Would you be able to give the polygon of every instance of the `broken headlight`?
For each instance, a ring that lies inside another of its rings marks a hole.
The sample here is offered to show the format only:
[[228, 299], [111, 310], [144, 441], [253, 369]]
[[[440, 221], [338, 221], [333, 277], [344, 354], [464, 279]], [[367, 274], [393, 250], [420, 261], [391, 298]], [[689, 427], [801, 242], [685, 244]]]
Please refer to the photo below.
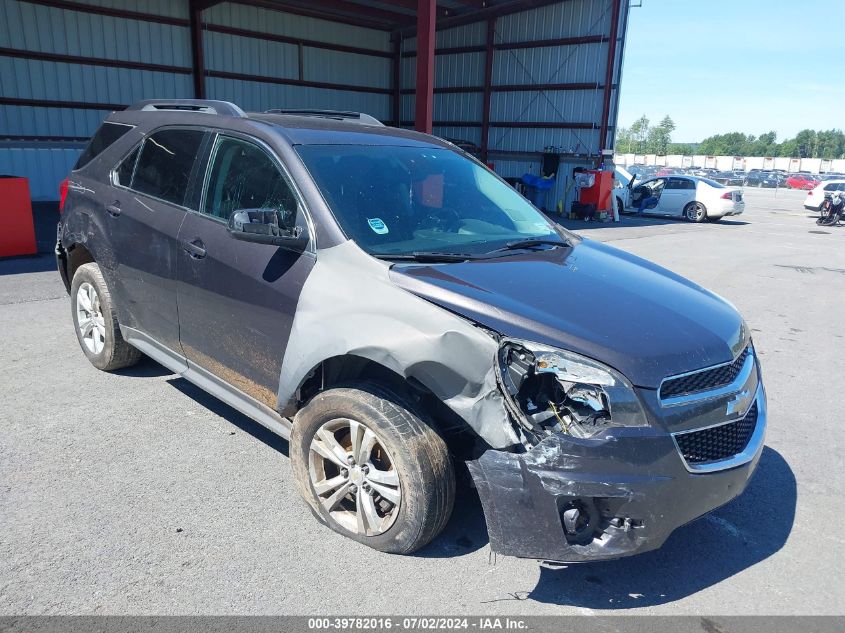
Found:
[[515, 411], [533, 432], [540, 434], [560, 433], [580, 438], [592, 438], [606, 430], [618, 427], [640, 427], [648, 425], [647, 418], [632, 385], [618, 372], [593, 360], [574, 353], [529, 342], [504, 340], [499, 351], [499, 367], [501, 381]]

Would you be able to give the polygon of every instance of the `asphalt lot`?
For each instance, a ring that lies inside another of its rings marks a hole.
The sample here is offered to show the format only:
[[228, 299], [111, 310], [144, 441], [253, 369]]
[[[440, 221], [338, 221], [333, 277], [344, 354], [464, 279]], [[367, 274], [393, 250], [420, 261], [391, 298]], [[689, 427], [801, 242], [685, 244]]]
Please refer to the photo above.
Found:
[[841, 387], [845, 364], [845, 228], [818, 228], [801, 206], [804, 193], [750, 189], [744, 216], [718, 224], [692, 225], [676, 221], [629, 219], [618, 225], [571, 223], [583, 234], [653, 260], [720, 293], [739, 307], [753, 331], [769, 396], [770, 428], [759, 470], [742, 498], [677, 531], [660, 551], [620, 561], [548, 569], [534, 561], [490, 556], [481, 508], [472, 491], [462, 491], [446, 533], [415, 557], [380, 554], [319, 526], [295, 493], [285, 442], [151, 361], [113, 375], [94, 370], [79, 349], [71, 325], [69, 300], [49, 257], [0, 261], [0, 320], [5, 341], [0, 350], [0, 614], [552, 614], [638, 612], [664, 614], [845, 614], [845, 540], [841, 525], [845, 510]]

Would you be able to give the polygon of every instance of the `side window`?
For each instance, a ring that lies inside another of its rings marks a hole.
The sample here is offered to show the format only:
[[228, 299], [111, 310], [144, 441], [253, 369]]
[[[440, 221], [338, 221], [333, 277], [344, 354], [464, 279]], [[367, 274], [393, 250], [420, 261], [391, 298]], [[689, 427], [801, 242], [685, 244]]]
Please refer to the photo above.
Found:
[[670, 178], [666, 180], [665, 190], [674, 190], [683, 189], [683, 183], [680, 179], [674, 178]]
[[86, 165], [95, 158], [107, 148], [132, 129], [132, 125], [108, 122], [104, 122], [91, 139], [75, 165], [74, 170], [80, 169]]
[[115, 171], [116, 183], [125, 187], [130, 187], [135, 166], [140, 150], [140, 144], [122, 161]]
[[131, 187], [137, 191], [179, 205], [183, 205], [192, 168], [205, 132], [199, 130], [169, 129], [154, 133], [145, 140], [141, 148]]
[[267, 153], [252, 143], [228, 137], [220, 137], [213, 155], [202, 213], [227, 221], [233, 212], [245, 209], [271, 210], [278, 213], [280, 226], [291, 230], [296, 223], [297, 206], [296, 199], [287, 181]]

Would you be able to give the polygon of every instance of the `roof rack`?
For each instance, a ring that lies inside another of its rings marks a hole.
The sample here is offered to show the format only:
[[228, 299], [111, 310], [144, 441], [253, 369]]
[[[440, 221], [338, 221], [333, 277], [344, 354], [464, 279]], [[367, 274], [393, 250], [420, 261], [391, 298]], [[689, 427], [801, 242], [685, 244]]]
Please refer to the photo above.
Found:
[[384, 124], [373, 116], [365, 113], [350, 111], [311, 109], [279, 109], [277, 108], [264, 111], [269, 114], [280, 114], [315, 117], [354, 122], [364, 125], [368, 125], [383, 126]]
[[168, 100], [150, 99], [139, 101], [126, 109], [132, 111], [181, 111], [220, 115], [225, 115], [242, 118], [247, 116], [237, 105], [226, 101], [190, 99], [172, 99]]

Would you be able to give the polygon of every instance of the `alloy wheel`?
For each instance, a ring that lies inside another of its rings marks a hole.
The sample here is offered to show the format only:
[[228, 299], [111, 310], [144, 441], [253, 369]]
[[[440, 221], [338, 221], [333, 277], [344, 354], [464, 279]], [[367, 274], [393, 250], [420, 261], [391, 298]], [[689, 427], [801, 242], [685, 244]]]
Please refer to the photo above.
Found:
[[349, 531], [366, 536], [376, 536], [385, 532], [392, 526], [398, 516], [402, 497], [399, 476], [392, 458], [375, 432], [360, 422], [345, 418], [329, 420], [319, 428], [311, 441], [309, 455], [309, 473], [312, 487], [323, 507], [335, 521]]
[[79, 287], [76, 296], [77, 326], [83, 343], [88, 351], [96, 355], [101, 353], [105, 345], [105, 323], [101, 308], [100, 300], [94, 285], [84, 281]]
[[705, 210], [703, 206], [699, 203], [694, 203], [687, 208], [686, 216], [689, 221], [697, 222], [703, 220], [705, 216]]

